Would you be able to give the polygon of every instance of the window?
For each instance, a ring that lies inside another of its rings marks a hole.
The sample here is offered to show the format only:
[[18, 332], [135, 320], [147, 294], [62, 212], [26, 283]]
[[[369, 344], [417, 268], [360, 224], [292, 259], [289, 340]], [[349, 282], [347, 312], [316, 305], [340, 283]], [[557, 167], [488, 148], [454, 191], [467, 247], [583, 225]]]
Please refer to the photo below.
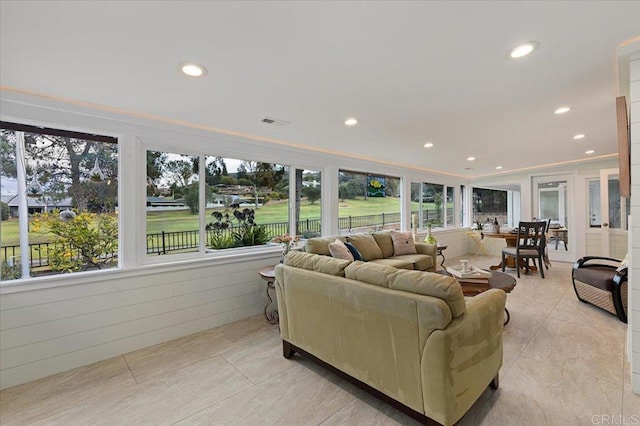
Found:
[[413, 214], [417, 214], [417, 221], [419, 228], [426, 228], [429, 223], [435, 227], [455, 226], [454, 213], [454, 209], [453, 188], [438, 184], [428, 183], [412, 183], [412, 210]]
[[503, 190], [499, 190], [479, 188], [473, 188], [472, 196], [473, 204], [473, 219], [474, 223], [481, 225], [489, 220], [492, 224], [496, 217], [500, 224], [505, 224], [510, 223], [508, 219], [507, 191]]
[[2, 122], [0, 155], [2, 160], [0, 172], [2, 205], [1, 243], [2, 281], [6, 280], [111, 268], [118, 266], [118, 147], [116, 138]]
[[147, 169], [146, 204], [146, 253], [150, 255], [154, 254], [183, 253], [199, 251], [200, 231], [199, 222], [199, 188], [198, 167], [199, 157], [195, 156], [155, 151], [147, 151], [146, 165]]
[[339, 198], [339, 231], [348, 233], [384, 229], [400, 229], [400, 210], [401, 206], [399, 193], [400, 178], [364, 173], [346, 171], [340, 170], [339, 175], [339, 186], [338, 190]]
[[[262, 245], [270, 241], [273, 237], [289, 232], [289, 205], [288, 201], [289, 181], [287, 166], [268, 163], [210, 156], [203, 157], [147, 150], [147, 254], [173, 254], [195, 252], [202, 250], [209, 252], [233, 248]], [[199, 181], [199, 165], [204, 158], [204, 182]], [[201, 192], [206, 197], [203, 204], [200, 199]], [[205, 224], [204, 230], [200, 228], [201, 219]]]
[[300, 235], [304, 238], [309, 238], [321, 236], [321, 172], [309, 170], [296, 169], [296, 173], [295, 177], [296, 183], [296, 199], [295, 210], [296, 235]]

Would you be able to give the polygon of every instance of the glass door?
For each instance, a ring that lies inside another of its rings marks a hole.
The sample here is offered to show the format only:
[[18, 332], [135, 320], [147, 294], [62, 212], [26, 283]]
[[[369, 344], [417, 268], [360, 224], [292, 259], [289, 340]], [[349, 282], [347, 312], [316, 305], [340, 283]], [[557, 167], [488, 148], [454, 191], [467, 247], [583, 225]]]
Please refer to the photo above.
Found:
[[572, 191], [572, 185], [573, 179], [572, 175], [554, 175], [550, 176], [537, 176], [532, 178], [532, 216], [537, 220], [550, 221], [547, 239], [548, 252], [550, 260], [565, 261], [571, 262], [575, 260], [572, 241], [574, 237], [575, 228], [573, 228], [572, 213], [573, 200]]
[[627, 251], [627, 218], [629, 214], [629, 204], [627, 199], [620, 196], [620, 186], [618, 169], [603, 169], [600, 173], [600, 179], [588, 179], [589, 213], [589, 231], [587, 235], [587, 255], [595, 255], [622, 259]]

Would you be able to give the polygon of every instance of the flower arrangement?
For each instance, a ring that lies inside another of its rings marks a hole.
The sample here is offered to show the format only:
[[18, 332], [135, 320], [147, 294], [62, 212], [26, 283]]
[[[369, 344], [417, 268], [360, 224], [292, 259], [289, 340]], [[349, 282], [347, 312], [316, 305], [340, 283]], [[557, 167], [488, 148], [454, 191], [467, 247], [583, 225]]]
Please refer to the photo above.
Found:
[[271, 241], [282, 245], [282, 257], [284, 258], [291, 248], [295, 247], [300, 238], [297, 234], [292, 236], [287, 233], [283, 235], [274, 237]]

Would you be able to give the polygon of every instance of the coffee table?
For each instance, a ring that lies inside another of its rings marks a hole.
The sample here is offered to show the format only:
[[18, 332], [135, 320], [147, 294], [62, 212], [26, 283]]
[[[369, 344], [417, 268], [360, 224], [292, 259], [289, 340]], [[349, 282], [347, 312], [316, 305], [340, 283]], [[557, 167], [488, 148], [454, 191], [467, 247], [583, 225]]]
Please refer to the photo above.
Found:
[[[488, 272], [492, 274], [489, 280], [489, 287], [479, 285], [474, 283], [466, 283], [462, 282], [460, 283], [464, 296], [472, 297], [485, 291], [494, 288], [503, 290], [507, 294], [511, 292], [515, 287], [517, 283], [516, 279], [512, 276], [502, 272], [493, 270]], [[503, 325], [507, 325], [510, 320], [510, 314], [507, 308], [505, 307], [506, 320]], [[450, 276], [452, 275], [445, 270], [441, 270], [436, 272], [442, 275]]]

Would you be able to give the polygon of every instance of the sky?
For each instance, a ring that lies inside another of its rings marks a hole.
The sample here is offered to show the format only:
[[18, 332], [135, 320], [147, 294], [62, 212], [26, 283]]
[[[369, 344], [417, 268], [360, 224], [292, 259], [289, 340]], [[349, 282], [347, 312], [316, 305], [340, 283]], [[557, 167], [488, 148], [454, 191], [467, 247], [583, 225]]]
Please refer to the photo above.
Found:
[[17, 195], [17, 180], [13, 178], [9, 178], [4, 176], [0, 178], [0, 195]]

